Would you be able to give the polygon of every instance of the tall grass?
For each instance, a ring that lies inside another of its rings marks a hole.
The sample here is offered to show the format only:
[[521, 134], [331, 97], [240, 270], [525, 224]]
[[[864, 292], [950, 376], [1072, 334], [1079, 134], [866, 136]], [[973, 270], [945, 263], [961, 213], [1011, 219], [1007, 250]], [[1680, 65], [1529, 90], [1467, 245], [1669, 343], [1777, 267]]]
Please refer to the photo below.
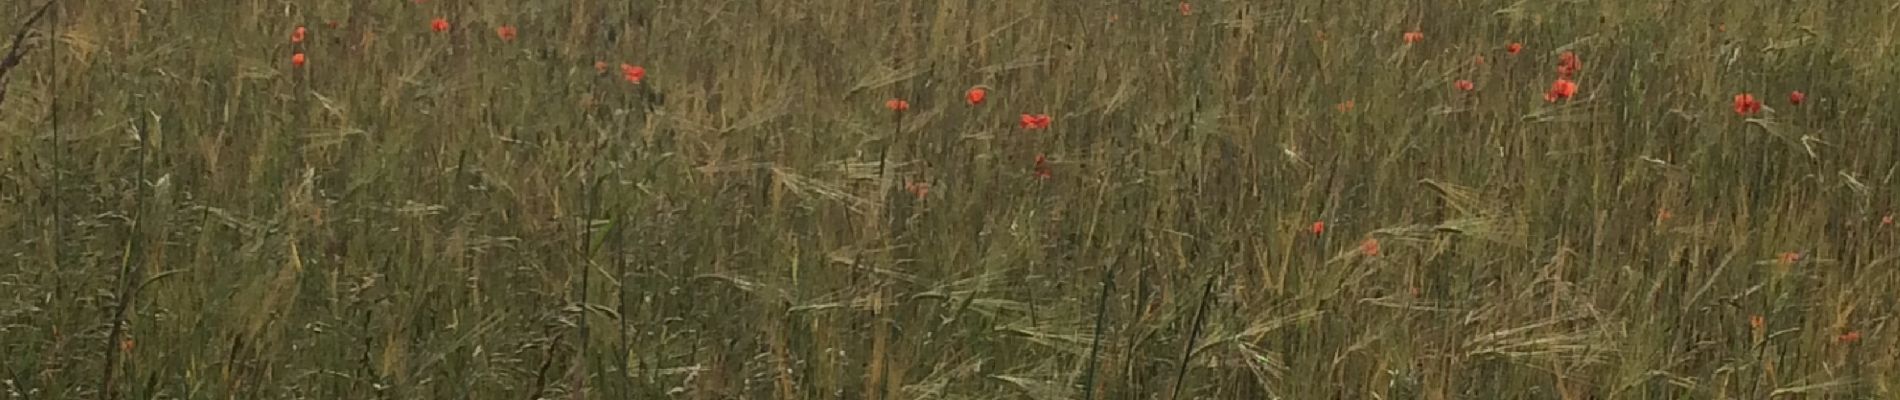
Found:
[[[28, 38], [0, 117], [0, 391], [8, 398], [674, 398], [873, 399], [1106, 398], [1896, 398], [1900, 232], [1891, 221], [1899, 194], [1900, 8], [1886, 1], [1193, 1], [1189, 13], [1172, 2], [898, 0], [801, 2], [252, 1], [62, 0]], [[1582, 59], [1574, 99], [1544, 101], [1563, 52]], [[38, 2], [1, 3], [4, 30], [16, 29]], [[1764, 101], [1765, 113], [1738, 116], [1731, 99], [1746, 92]], [[1021, 114], [1049, 114], [1048, 129], [1020, 128]], [[649, 71], [638, 85], [622, 79], [621, 63]], [[965, 89], [989, 87], [985, 103], [966, 104]], [[295, 26], [310, 29], [305, 43], [289, 43]]]

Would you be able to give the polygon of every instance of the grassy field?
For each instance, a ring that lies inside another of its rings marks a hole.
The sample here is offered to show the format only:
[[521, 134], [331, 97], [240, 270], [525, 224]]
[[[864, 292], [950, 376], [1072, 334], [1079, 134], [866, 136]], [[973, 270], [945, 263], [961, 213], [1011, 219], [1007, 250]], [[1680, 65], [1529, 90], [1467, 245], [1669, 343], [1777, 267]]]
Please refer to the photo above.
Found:
[[[7, 73], [0, 129], [0, 399], [1893, 399], [1900, 398], [1900, 231], [1893, 221], [1900, 195], [1900, 5], [1884, 0], [1795, 1], [1479, 0], [1435, 1], [966, 1], [59, 0], [22, 40], [22, 63]], [[0, 34], [20, 30], [42, 0], [0, 3]]]

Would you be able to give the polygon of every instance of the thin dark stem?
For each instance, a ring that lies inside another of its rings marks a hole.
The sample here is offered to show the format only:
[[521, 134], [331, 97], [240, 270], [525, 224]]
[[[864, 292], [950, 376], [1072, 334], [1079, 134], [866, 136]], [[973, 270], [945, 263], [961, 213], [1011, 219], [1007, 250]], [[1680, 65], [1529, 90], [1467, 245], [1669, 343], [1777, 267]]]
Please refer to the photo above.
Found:
[[900, 111], [896, 113], [895, 121], [891, 135], [881, 150], [878, 167], [878, 178], [875, 183], [879, 192], [881, 204], [887, 205], [882, 211], [888, 213], [889, 196], [888, 187], [885, 183], [887, 165], [890, 149], [895, 146], [902, 134], [904, 119], [904, 112]]
[[[24, 56], [20, 45], [29, 32], [32, 25], [33, 25], [46, 16], [56, 0], [50, 0], [43, 4], [34, 12], [14, 35], [3, 58], [0, 58], [0, 75], [4, 75], [5, 71], [9, 70], [19, 64]], [[58, 17], [55, 16], [55, 30], [58, 26]], [[57, 45], [57, 34], [54, 41]]]
[[[616, 289], [617, 304], [616, 313], [617, 317], [616, 326], [619, 334], [620, 350], [621, 355], [632, 354], [632, 332], [627, 329], [627, 323], [625, 319], [629, 312], [629, 307], [626, 288], [631, 278], [628, 272], [628, 262], [625, 257], [624, 244], [624, 230], [619, 228], [620, 222], [616, 222], [612, 236], [614, 265], [616, 265], [619, 284]], [[632, 390], [634, 383], [633, 374], [621, 374], [623, 390]], [[624, 213], [616, 212], [616, 218], [620, 218]]]
[[1094, 381], [1099, 361], [1099, 352], [1106, 321], [1108, 300], [1113, 290], [1113, 277], [1117, 268], [1110, 267], [1104, 269], [1096, 319], [1089, 357], [1089, 364], [1084, 378], [1085, 392], [1084, 400], [1094, 400], [1095, 385]]
[[[579, 252], [581, 256], [575, 267], [580, 274], [579, 287], [575, 290], [577, 298], [575, 300], [578, 310], [578, 341], [575, 349], [572, 382], [574, 386], [571, 397], [578, 400], [586, 398], [586, 378], [588, 374], [585, 363], [588, 353], [586, 349], [589, 345], [590, 327], [588, 322], [589, 310], [587, 301], [591, 274], [588, 268], [592, 254], [592, 229], [598, 202], [600, 180], [596, 178], [584, 183], [582, 200], [585, 204], [579, 231]], [[588, 171], [594, 170], [594, 163], [590, 156]], [[589, 172], [590, 179], [595, 173]]]
[[136, 277], [142, 262], [138, 256], [142, 250], [141, 234], [144, 214], [144, 207], [147, 196], [145, 180], [148, 157], [146, 119], [140, 117], [136, 126], [136, 131], [139, 141], [139, 163], [133, 184], [137, 191], [127, 246], [118, 276], [118, 287], [116, 295], [116, 302], [111, 318], [110, 332], [108, 336], [100, 392], [106, 400], [116, 399], [118, 394], [114, 385], [115, 375], [122, 349], [120, 345], [126, 330], [127, 312], [139, 286], [132, 282]]
[[1194, 317], [1191, 330], [1183, 350], [1181, 360], [1169, 399], [1177, 399], [1187, 372], [1197, 341], [1202, 329], [1206, 310], [1212, 299], [1212, 290], [1217, 276], [1208, 278], [1204, 286], [1203, 296]]
[[[889, 188], [885, 185], [886, 171], [886, 165], [891, 147], [901, 136], [904, 117], [904, 112], [898, 111], [895, 117], [892, 133], [880, 151], [878, 166], [878, 172], [873, 183], [878, 194], [878, 213], [883, 214], [889, 213]], [[862, 269], [861, 260], [864, 250], [860, 248], [852, 257], [852, 269], [854, 273]]]
[[[51, 262], [55, 285], [55, 292], [57, 296], [65, 293], [62, 264], [63, 254], [62, 245], [63, 241], [63, 215], [61, 211], [63, 184], [60, 171], [62, 147], [62, 139], [59, 114], [59, 90], [51, 90], [49, 105], [49, 121], [52, 130], [51, 137], [52, 142], [51, 169], [53, 192], [49, 200], [53, 217], [52, 258]], [[60, 81], [59, 76], [60, 68], [58, 55], [60, 47], [59, 33], [62, 17], [60, 12], [53, 12], [51, 50], [52, 67], [50, 73], [49, 86], [58, 86]], [[50, 0], [47, 6], [52, 4]]]
[[[20, 45], [34, 24], [46, 15], [54, 2], [50, 0], [34, 12], [15, 34], [4, 56], [0, 56], [0, 103], [4, 103], [6, 91], [5, 86], [5, 77], [10, 70], [19, 64], [24, 56]], [[56, 34], [54, 42], [58, 42]]]

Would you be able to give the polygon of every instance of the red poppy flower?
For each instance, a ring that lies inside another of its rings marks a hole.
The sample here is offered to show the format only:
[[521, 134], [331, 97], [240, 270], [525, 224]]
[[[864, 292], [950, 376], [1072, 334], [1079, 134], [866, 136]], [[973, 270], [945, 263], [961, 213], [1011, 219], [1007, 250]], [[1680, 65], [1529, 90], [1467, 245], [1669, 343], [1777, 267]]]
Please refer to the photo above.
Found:
[[1765, 328], [1765, 318], [1760, 315], [1751, 315], [1749, 319], [1749, 324], [1752, 329], [1759, 330]]
[[1581, 64], [1580, 59], [1576, 56], [1574, 52], [1567, 51], [1561, 54], [1557, 69], [1558, 74], [1562, 78], [1568, 79], [1581, 70]]
[[1745, 93], [1734, 96], [1734, 110], [1740, 115], [1746, 116], [1752, 114], [1759, 113], [1762, 109], [1762, 104], [1751, 94]]
[[1884, 226], [1890, 226], [1894, 225], [1895, 219], [1893, 214], [1888, 214], [1882, 218], [1882, 223], [1880, 223]]
[[1486, 59], [1483, 55], [1475, 56], [1473, 61], [1474, 65], [1481, 66], [1486, 63]]
[[439, 33], [448, 31], [450, 28], [450, 24], [446, 19], [442, 18], [436, 18], [432, 20], [430, 27], [433, 31]]
[[930, 185], [928, 182], [916, 181], [907, 181], [905, 183], [906, 190], [910, 192], [919, 200], [925, 199], [930, 190]]
[[594, 67], [597, 71], [597, 73], [604, 74], [607, 72], [608, 64], [603, 61], [597, 61], [594, 63]]
[[1051, 117], [1046, 114], [1021, 114], [1020, 125], [1023, 129], [1032, 130], [1045, 129], [1049, 127], [1052, 121]]
[[886, 108], [896, 112], [902, 112], [906, 111], [911, 107], [907, 101], [899, 99], [890, 99], [885, 102]]
[[1574, 97], [1578, 89], [1577, 85], [1572, 81], [1560, 77], [1558, 80], [1554, 81], [1551, 87], [1545, 95], [1546, 102], [1553, 102]]
[[1795, 105], [1799, 105], [1803, 103], [1807, 97], [1804, 92], [1796, 90], [1798, 91], [1792, 91], [1789, 95], [1789, 100], [1790, 104]]
[[1853, 344], [1859, 342], [1862, 336], [1859, 330], [1854, 330], [1840, 335], [1837, 339], [1838, 342], [1844, 344]]
[[1472, 81], [1468, 80], [1459, 80], [1455, 82], [1455, 87], [1459, 90], [1469, 92], [1475, 90], [1475, 85]]
[[1371, 257], [1374, 256], [1378, 256], [1380, 252], [1380, 243], [1378, 239], [1374, 238], [1369, 238], [1361, 243], [1360, 248], [1361, 253], [1365, 256]]
[[1182, 16], [1187, 16], [1192, 14], [1192, 5], [1187, 2], [1180, 2], [1178, 7], [1180, 12]]
[[1673, 213], [1666, 208], [1659, 208], [1657, 214], [1657, 223], [1660, 224], [1665, 222], [1673, 218]]
[[1515, 55], [1521, 52], [1523, 47], [1521, 43], [1514, 42], [1507, 45], [1506, 49], [1508, 54]]
[[1045, 154], [1038, 153], [1035, 159], [1035, 169], [1034, 173], [1037, 178], [1046, 180], [1052, 177], [1052, 168]]
[[306, 28], [302, 26], [297, 26], [293, 31], [291, 35], [291, 43], [294, 44], [302, 43], [306, 36]]
[[499, 38], [505, 41], [512, 41], [516, 39], [517, 35], [517, 30], [514, 26], [505, 25], [495, 29]]
[[1405, 32], [1402, 36], [1402, 40], [1407, 44], [1415, 44], [1421, 42], [1424, 38], [1423, 32], [1413, 31], [1411, 32]]
[[974, 105], [980, 105], [986, 98], [986, 90], [981, 87], [973, 87], [967, 91], [965, 96], [967, 104]]
[[1322, 235], [1326, 229], [1324, 221], [1316, 221], [1312, 223], [1310, 228], [1310, 232], [1315, 235]]
[[1351, 111], [1355, 109], [1357, 104], [1352, 100], [1348, 100], [1341, 103], [1336, 104], [1335, 107], [1339, 112], [1343, 113]]
[[306, 63], [306, 57], [304, 53], [296, 53], [292, 56], [291, 60], [294, 67], [303, 67]]
[[1802, 259], [1802, 255], [1800, 253], [1790, 252], [1784, 252], [1779, 254], [1777, 258], [1779, 263], [1784, 266], [1793, 264], [1798, 262]]
[[633, 84], [640, 84], [646, 75], [646, 70], [642, 67], [622, 63], [620, 67], [623, 77], [627, 81]]

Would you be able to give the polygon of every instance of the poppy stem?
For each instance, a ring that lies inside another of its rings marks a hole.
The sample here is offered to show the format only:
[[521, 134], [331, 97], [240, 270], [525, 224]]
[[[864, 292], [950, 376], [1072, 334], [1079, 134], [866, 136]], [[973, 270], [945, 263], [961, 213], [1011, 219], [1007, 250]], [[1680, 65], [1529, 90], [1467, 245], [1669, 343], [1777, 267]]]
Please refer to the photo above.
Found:
[[149, 153], [147, 138], [148, 134], [147, 118], [139, 117], [133, 129], [138, 139], [138, 165], [135, 179], [136, 195], [125, 254], [118, 271], [117, 288], [107, 343], [100, 391], [105, 399], [116, 399], [118, 394], [114, 387], [115, 373], [122, 353], [129, 349], [121, 344], [125, 337], [127, 313], [140, 285], [133, 283], [142, 272], [142, 258], [144, 241], [140, 240], [142, 236], [144, 211], [150, 185], [144, 185]]
[[895, 146], [901, 135], [905, 112], [896, 112], [892, 133], [880, 151], [876, 183], [880, 199], [885, 206], [881, 211], [885, 213], [889, 212], [888, 204], [890, 199], [889, 191], [890, 187], [886, 181], [888, 157], [892, 147]]
[[1113, 278], [1117, 268], [1110, 266], [1104, 269], [1101, 284], [1101, 288], [1093, 336], [1084, 381], [1085, 394], [1082, 400], [1093, 400], [1096, 386], [1094, 382], [1098, 365], [1100, 347], [1107, 315], [1107, 302], [1113, 290]]
[[1182, 352], [1182, 357], [1177, 369], [1177, 375], [1172, 387], [1169, 399], [1178, 399], [1181, 388], [1189, 367], [1189, 363], [1192, 359], [1198, 337], [1202, 330], [1206, 311], [1212, 299], [1212, 288], [1218, 277], [1218, 275], [1209, 277], [1204, 285], [1203, 295], [1194, 317], [1191, 330]]

